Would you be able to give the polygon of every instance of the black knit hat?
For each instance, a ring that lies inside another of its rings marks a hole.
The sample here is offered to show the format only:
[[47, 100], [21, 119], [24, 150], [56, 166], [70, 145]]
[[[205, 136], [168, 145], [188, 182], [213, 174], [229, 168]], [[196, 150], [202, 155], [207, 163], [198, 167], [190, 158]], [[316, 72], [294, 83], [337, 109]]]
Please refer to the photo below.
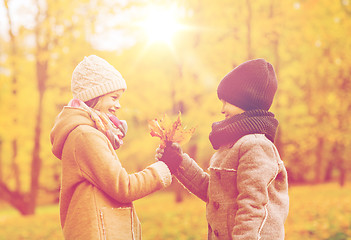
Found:
[[269, 110], [273, 101], [274, 96], [277, 89], [277, 79], [272, 65], [263, 59], [255, 59], [243, 63], [236, 67], [223, 78], [218, 87], [217, 92], [219, 99], [222, 99], [229, 103], [246, 111], [256, 109]]

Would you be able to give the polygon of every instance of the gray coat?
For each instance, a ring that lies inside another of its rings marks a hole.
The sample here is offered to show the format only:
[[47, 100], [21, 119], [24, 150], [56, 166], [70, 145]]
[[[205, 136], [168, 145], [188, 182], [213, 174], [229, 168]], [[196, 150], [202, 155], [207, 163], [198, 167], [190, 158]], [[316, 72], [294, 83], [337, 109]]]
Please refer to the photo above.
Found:
[[237, 141], [234, 145], [228, 146], [223, 146], [211, 157], [209, 171], [205, 173], [187, 154], [183, 154], [183, 160], [179, 169], [176, 174], [177, 179], [189, 190], [207, 203], [208, 239], [263, 240], [279, 240], [284, 239], [284, 223], [287, 217], [289, 204], [287, 174], [286, 170], [277, 150], [273, 143], [266, 138], [263, 134], [251, 134], [243, 137]]

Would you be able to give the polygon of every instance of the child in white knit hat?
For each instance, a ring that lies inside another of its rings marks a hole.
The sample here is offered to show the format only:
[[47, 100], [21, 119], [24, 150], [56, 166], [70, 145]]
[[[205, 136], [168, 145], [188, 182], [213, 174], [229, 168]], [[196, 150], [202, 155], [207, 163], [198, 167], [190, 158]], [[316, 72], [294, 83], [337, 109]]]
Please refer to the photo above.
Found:
[[213, 148], [217, 150], [210, 160], [210, 165], [207, 172], [200, 168], [197, 163], [181, 150], [178, 144], [168, 144], [165, 149], [157, 148], [157, 158], [167, 164], [180, 182], [194, 194], [206, 202], [208, 229], [208, 239], [235, 240], [283, 240], [285, 235], [284, 230], [284, 224], [288, 214], [289, 203], [288, 190], [287, 172], [274, 143], [278, 122], [273, 113], [268, 111], [272, 104], [277, 87], [277, 79], [272, 65], [263, 59], [254, 59], [241, 64], [228, 73], [221, 81], [217, 89], [218, 98], [223, 104], [221, 112], [226, 118], [221, 121], [213, 123], [209, 138]]
[[73, 98], [58, 116], [50, 136], [54, 155], [62, 161], [62, 180], [60, 196], [60, 215], [61, 225], [65, 239], [83, 240], [110, 239], [141, 239], [141, 227], [132, 202], [162, 188], [169, 186], [171, 182], [171, 174], [166, 164], [162, 162], [157, 162], [134, 174], [128, 174], [121, 164], [115, 151], [123, 143], [122, 139], [125, 135], [127, 130], [127, 122], [118, 120], [115, 115], [120, 106], [119, 99], [127, 88], [125, 80], [115, 68], [102, 58], [92, 55], [83, 59], [73, 71], [71, 85]]

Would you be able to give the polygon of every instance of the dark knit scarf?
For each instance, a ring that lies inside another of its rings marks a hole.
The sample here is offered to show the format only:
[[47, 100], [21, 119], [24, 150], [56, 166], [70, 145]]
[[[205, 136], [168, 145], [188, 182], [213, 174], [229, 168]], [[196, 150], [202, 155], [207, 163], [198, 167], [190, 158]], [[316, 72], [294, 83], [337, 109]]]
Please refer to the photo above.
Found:
[[275, 136], [278, 125], [278, 121], [274, 118], [274, 114], [270, 112], [263, 110], [257, 109], [259, 110], [250, 110], [219, 122], [212, 123], [212, 130], [209, 136], [210, 141], [214, 149], [218, 150], [221, 146], [229, 144], [233, 144], [242, 137], [249, 134], [265, 134], [266, 137], [274, 143]]

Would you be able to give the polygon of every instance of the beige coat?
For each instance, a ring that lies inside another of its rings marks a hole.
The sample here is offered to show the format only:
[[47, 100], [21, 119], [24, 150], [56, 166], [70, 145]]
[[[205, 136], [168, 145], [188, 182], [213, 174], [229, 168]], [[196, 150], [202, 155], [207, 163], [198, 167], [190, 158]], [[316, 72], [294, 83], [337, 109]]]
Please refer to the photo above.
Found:
[[80, 109], [65, 107], [58, 117], [51, 133], [51, 140], [55, 156], [62, 160], [62, 181], [60, 197], [60, 215], [62, 230], [66, 240], [86, 240], [111, 239], [118, 240], [141, 239], [141, 230], [140, 223], [133, 206], [132, 201], [143, 197], [155, 191], [170, 185], [171, 181], [171, 175], [169, 170], [163, 162], [158, 162], [151, 165], [144, 170], [133, 174], [128, 174], [121, 164], [114, 150], [107, 137], [95, 128], [94, 124], [87, 113]]
[[284, 223], [288, 214], [289, 201], [288, 192], [287, 172], [277, 150], [273, 143], [261, 134], [252, 134], [244, 136], [240, 139], [232, 146], [222, 146], [213, 156], [210, 162], [209, 173], [203, 171], [188, 155], [184, 154], [182, 163], [176, 175], [179, 181], [192, 192], [207, 203], [208, 239], [260, 240], [280, 240], [284, 239]]

